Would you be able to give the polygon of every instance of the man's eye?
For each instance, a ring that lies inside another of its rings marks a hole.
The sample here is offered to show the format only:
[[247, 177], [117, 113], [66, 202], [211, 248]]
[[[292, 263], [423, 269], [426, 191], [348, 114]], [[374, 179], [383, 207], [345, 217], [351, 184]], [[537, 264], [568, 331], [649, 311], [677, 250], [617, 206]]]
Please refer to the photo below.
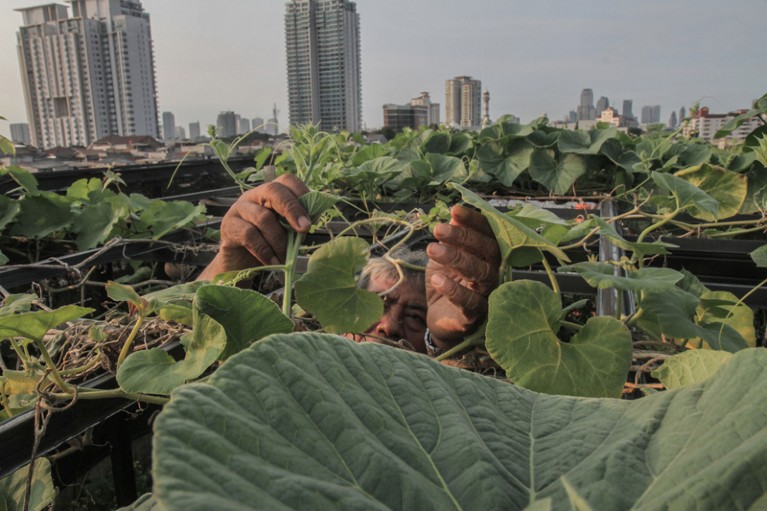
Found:
[[418, 313], [407, 313], [406, 316], [406, 320], [410, 322], [416, 322], [421, 324], [425, 324], [425, 319], [423, 315]]

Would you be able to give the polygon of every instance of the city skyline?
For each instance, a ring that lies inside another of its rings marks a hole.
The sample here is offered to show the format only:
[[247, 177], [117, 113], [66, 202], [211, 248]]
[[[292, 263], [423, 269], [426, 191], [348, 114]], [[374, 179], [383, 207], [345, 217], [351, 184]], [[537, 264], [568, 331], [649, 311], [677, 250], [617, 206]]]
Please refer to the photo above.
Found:
[[[635, 113], [646, 105], [661, 105], [663, 118], [698, 101], [718, 113], [750, 106], [750, 102], [766, 91], [767, 69], [760, 54], [760, 21], [767, 12], [765, 0], [743, 0], [733, 5], [709, 1], [679, 0], [670, 5], [658, 0], [649, 0], [638, 6], [605, 1], [568, 2], [545, 0], [536, 3], [486, 0], [475, 4], [477, 8], [468, 14], [464, 3], [453, 0], [423, 0], [419, 2], [356, 0], [360, 21], [363, 125], [371, 129], [382, 127], [382, 104], [399, 102], [427, 90], [435, 102], [444, 103], [444, 80], [462, 75], [478, 76], [492, 96], [491, 117], [512, 113], [527, 122], [546, 112], [551, 119], [561, 119], [577, 105], [581, 89], [592, 88], [595, 97], [607, 96], [613, 106], [632, 98]], [[151, 18], [158, 80], [158, 111], [172, 111], [180, 127], [199, 120], [202, 126], [214, 123], [219, 112], [230, 109], [246, 117], [269, 117], [273, 103], [278, 103], [280, 126], [287, 126], [288, 111], [283, 19], [286, 2], [247, 2], [230, 0], [212, 16], [209, 3], [198, 0], [141, 0]], [[0, 124], [0, 133], [9, 136], [11, 123], [27, 122], [16, 50], [16, 36], [22, 17], [12, 9], [41, 5], [41, 1], [5, 0], [0, 18], [0, 69], [7, 80], [0, 101], [0, 114], [9, 120]]]

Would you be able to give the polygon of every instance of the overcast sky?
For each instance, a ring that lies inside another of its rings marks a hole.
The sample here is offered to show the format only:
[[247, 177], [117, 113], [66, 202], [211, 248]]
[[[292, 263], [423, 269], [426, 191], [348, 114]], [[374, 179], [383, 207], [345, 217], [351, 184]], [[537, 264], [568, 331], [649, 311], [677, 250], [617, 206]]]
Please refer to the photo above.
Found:
[[[363, 123], [370, 129], [381, 127], [383, 103], [404, 103], [426, 90], [442, 107], [441, 116], [444, 120], [444, 81], [457, 75], [469, 75], [482, 81], [483, 89], [489, 90], [491, 118], [510, 113], [527, 122], [544, 113], [558, 120], [577, 105], [582, 88], [593, 88], [595, 101], [604, 95], [620, 109], [623, 99], [632, 99], [636, 115], [643, 105], [661, 104], [661, 121], [667, 121], [671, 111], [699, 102], [717, 113], [750, 106], [751, 101], [767, 92], [767, 63], [764, 40], [767, 0], [474, 0], [357, 0], [361, 40]], [[232, 110], [246, 117], [269, 117], [273, 102], [278, 105], [281, 128], [288, 120], [284, 39], [284, 0], [141, 0], [150, 16], [155, 48], [159, 111], [173, 111], [178, 125], [188, 128], [188, 122], [214, 123], [219, 111]], [[22, 16], [12, 9], [42, 4], [46, 0], [0, 0], [0, 114], [9, 120], [0, 122], [0, 133], [9, 134], [8, 122], [27, 122], [16, 51], [16, 35]]]

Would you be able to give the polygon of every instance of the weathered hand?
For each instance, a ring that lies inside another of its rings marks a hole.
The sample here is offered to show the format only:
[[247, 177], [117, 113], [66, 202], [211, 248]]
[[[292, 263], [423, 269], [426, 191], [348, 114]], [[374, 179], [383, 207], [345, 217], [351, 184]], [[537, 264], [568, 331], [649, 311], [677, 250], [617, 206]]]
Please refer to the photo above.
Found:
[[222, 219], [220, 248], [215, 258], [202, 273], [198, 279], [211, 279], [218, 273], [244, 269], [259, 265], [279, 264], [284, 261], [287, 244], [287, 234], [279, 221], [282, 216], [295, 231], [303, 233], [307, 232], [311, 225], [310, 217], [297, 198], [309, 191], [308, 187], [293, 174], [283, 174], [273, 181], [259, 186], [244, 193], [233, 205]]
[[434, 342], [442, 348], [448, 348], [460, 341], [485, 319], [487, 312], [487, 297], [498, 284], [498, 272], [501, 258], [499, 248], [491, 228], [481, 213], [462, 206], [453, 206], [449, 224], [438, 224], [433, 231], [438, 242], [430, 244], [427, 248], [429, 259], [426, 271], [426, 284], [428, 308], [427, 323]]

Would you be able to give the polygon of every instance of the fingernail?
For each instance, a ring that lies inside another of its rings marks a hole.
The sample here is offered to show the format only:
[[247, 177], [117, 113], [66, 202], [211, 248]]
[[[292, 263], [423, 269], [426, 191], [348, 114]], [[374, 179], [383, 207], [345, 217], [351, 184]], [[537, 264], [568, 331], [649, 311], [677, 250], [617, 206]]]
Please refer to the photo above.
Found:
[[435, 226], [434, 232], [436, 236], [447, 236], [449, 232], [450, 228], [447, 224], [440, 223]]
[[443, 285], [445, 281], [445, 277], [443, 275], [439, 274], [435, 274], [431, 276], [431, 284], [438, 287]]
[[299, 217], [298, 222], [299, 227], [303, 230], [308, 230], [311, 226], [311, 221], [308, 217], [304, 216], [300, 216], [302, 217]]
[[429, 251], [432, 257], [437, 257], [437, 258], [441, 257], [445, 254], [446, 250], [445, 246], [439, 243], [434, 243], [430, 245], [430, 249]]

